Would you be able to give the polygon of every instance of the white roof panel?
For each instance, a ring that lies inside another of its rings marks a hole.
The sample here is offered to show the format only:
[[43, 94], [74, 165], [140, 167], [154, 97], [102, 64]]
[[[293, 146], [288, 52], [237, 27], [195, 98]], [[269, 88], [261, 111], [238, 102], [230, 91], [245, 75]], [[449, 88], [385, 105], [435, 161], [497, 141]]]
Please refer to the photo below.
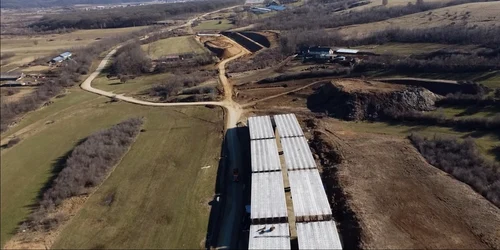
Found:
[[330, 220], [331, 221], [306, 222], [296, 223], [297, 234], [298, 242], [299, 249], [342, 249], [342, 247], [338, 232], [336, 227], [335, 222]]
[[296, 114], [282, 114], [280, 115], [275, 115], [274, 118], [279, 134], [281, 138], [290, 137], [302, 136], [304, 135], [301, 127], [295, 115]]
[[338, 49], [334, 52], [339, 53], [346, 53], [355, 54], [359, 52], [359, 50], [349, 49]]
[[262, 140], [251, 140], [251, 160], [252, 172], [260, 172], [277, 171], [281, 170], [281, 166], [277, 146], [275, 139], [264, 139]]
[[251, 219], [262, 219], [287, 218], [287, 209], [285, 197], [283, 177], [281, 171], [273, 172], [253, 173], [251, 176], [252, 179], [251, 184]]
[[331, 209], [318, 170], [314, 169], [305, 170], [289, 171], [288, 174], [293, 204], [294, 213], [297, 221], [301, 221], [308, 220], [312, 221], [317, 220], [322, 220], [331, 218]]
[[250, 132], [250, 139], [254, 140], [255, 139], [264, 139], [275, 138], [274, 131], [272, 125], [271, 120], [269, 116], [259, 116], [255, 117], [250, 117], [248, 120], [248, 124]]
[[[289, 223], [280, 223], [278, 224], [256, 225], [250, 225], [249, 245], [248, 249], [291, 249], [290, 238]], [[265, 230], [259, 232], [259, 229], [265, 228]], [[271, 232], [270, 230], [271, 226], [275, 228]]]
[[285, 160], [285, 164], [288, 170], [313, 169], [317, 167], [311, 151], [309, 146], [305, 137], [291, 137], [287, 138], [281, 138], [281, 142], [283, 150]]

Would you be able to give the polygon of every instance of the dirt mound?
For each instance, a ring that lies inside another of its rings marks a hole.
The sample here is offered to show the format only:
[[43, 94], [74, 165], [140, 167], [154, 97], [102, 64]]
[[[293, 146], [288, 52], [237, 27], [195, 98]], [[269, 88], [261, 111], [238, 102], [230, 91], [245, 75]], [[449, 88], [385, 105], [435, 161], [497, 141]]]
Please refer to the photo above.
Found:
[[351, 132], [345, 123], [326, 118], [316, 122], [312, 128], [313, 135], [312, 147], [321, 161], [323, 179], [327, 193], [330, 197], [332, 206], [345, 248], [355, 248], [359, 245], [364, 249], [443, 249], [469, 249], [500, 248], [500, 232], [498, 228], [500, 221], [500, 210], [468, 186], [429, 164], [424, 160], [408, 140], [389, 136]]
[[241, 51], [240, 50], [234, 46], [234, 45], [227, 41], [225, 41], [221, 38], [217, 38], [219, 39], [216, 39], [204, 41], [204, 46], [219, 57], [223, 59], [231, 57], [236, 54], [237, 54]]
[[348, 120], [363, 120], [368, 119], [373, 120], [383, 116], [385, 111], [399, 111], [403, 112], [414, 111], [426, 111], [435, 109], [434, 104], [438, 97], [437, 95], [423, 88], [391, 84], [373, 81], [366, 81], [354, 79], [346, 79], [344, 80], [335, 80], [330, 83], [324, 85], [314, 94], [308, 98], [308, 108], [316, 112], [326, 112], [335, 117]]

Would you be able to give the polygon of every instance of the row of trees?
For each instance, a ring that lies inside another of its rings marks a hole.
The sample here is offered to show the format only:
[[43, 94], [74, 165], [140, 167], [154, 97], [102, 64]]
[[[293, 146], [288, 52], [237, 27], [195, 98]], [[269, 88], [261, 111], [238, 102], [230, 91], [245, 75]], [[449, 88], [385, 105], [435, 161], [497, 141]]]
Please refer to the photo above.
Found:
[[146, 73], [150, 71], [152, 65], [150, 59], [142, 49], [140, 45], [137, 41], [134, 41], [125, 45], [118, 49], [113, 62], [110, 68], [112, 74], [117, 75], [138, 75], [142, 73]]
[[39, 202], [39, 206], [21, 227], [21, 230], [49, 230], [56, 226], [59, 221], [57, 217], [51, 217], [47, 218], [47, 214], [51, 212], [66, 199], [68, 198], [85, 194], [93, 188], [103, 182], [106, 177], [113, 166], [117, 164], [137, 135], [143, 122], [140, 118], [131, 118], [115, 125], [108, 129], [102, 130], [95, 133], [86, 138], [83, 142], [75, 147], [64, 163], [64, 167], [57, 175], [47, 190], [43, 194], [42, 198]]
[[473, 139], [469, 138], [462, 141], [456, 139], [440, 137], [426, 138], [412, 133], [409, 138], [418, 150], [430, 164], [452, 175], [459, 180], [469, 185], [475, 190], [486, 198], [498, 207], [500, 207], [500, 164], [488, 161], [481, 156], [476, 147]]
[[190, 13], [204, 12], [239, 4], [243, 1], [237, 0], [216, 0], [214, 1], [198, 1], [164, 4], [159, 4], [140, 6], [121, 8], [103, 10], [77, 11], [46, 16], [34, 23], [30, 25], [31, 28], [42, 31], [49, 30], [54, 30], [64, 28], [89, 29], [126, 27], [150, 25], [162, 20], [168, 19], [178, 15]]
[[[199, 70], [195, 71], [184, 72], [180, 71], [176, 72], [173, 72], [174, 75], [168, 78], [165, 82], [158, 85], [154, 86], [148, 90], [148, 95], [152, 97], [156, 97], [163, 101], [167, 101], [169, 97], [175, 96], [179, 94], [215, 94], [215, 88], [211, 87], [203, 88], [193, 88], [204, 82], [215, 77], [217, 75], [215, 71], [203, 71]], [[186, 88], [192, 88], [190, 90]]]

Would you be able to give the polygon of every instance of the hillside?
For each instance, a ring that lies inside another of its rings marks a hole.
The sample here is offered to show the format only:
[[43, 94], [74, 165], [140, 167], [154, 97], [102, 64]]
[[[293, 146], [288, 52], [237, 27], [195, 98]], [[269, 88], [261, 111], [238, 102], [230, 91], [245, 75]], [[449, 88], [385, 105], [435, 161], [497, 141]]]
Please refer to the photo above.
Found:
[[1, 8], [29, 8], [46, 7], [65, 6], [69, 6], [79, 4], [114, 4], [118, 3], [137, 2], [149, 2], [149, 0], [36, 0], [30, 1], [8, 0], [2, 0], [1, 4]]
[[407, 28], [426, 28], [457, 25], [465, 25], [472, 28], [479, 26], [484, 27], [496, 27], [500, 26], [500, 19], [497, 14], [500, 13], [500, 2], [481, 2], [479, 3], [472, 3], [453, 6], [404, 16], [383, 21], [347, 26], [339, 28], [342, 34], [350, 36], [355, 36], [362, 37], [370, 33], [390, 28], [402, 27]]

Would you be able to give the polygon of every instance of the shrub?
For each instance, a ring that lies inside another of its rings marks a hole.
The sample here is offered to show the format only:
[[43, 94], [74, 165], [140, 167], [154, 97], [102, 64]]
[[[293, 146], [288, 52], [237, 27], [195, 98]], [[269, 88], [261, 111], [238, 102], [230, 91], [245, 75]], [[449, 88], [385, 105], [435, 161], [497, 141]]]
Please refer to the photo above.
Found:
[[455, 139], [441, 137], [427, 138], [414, 134], [408, 136], [413, 144], [427, 161], [432, 165], [452, 175], [459, 180], [467, 184], [498, 207], [500, 207], [500, 164], [495, 162], [491, 162], [483, 158], [478, 151], [472, 138], [468, 138], [461, 142]]
[[30, 216], [22, 228], [38, 230], [49, 230], [56, 227], [61, 218], [52, 217], [48, 218], [48, 214], [52, 211], [65, 199], [84, 194], [94, 187], [102, 183], [113, 166], [117, 164], [138, 133], [142, 124], [142, 120], [137, 118], [131, 118], [113, 126], [111, 128], [99, 131], [91, 135], [82, 143], [74, 148], [69, 157], [66, 159], [64, 167], [51, 184], [49, 189], [44, 192], [39, 203], [39, 207]]

